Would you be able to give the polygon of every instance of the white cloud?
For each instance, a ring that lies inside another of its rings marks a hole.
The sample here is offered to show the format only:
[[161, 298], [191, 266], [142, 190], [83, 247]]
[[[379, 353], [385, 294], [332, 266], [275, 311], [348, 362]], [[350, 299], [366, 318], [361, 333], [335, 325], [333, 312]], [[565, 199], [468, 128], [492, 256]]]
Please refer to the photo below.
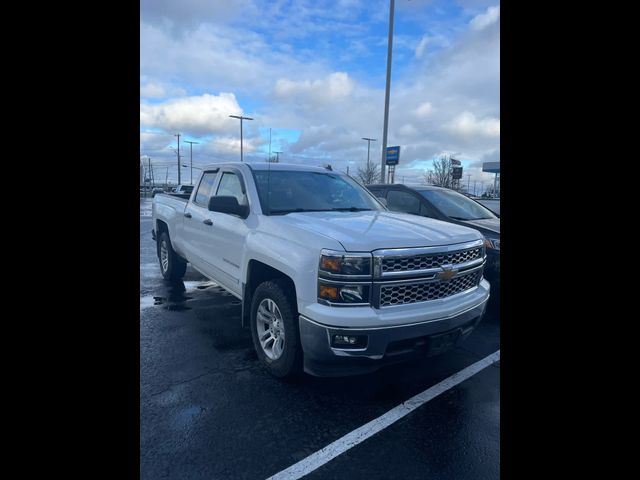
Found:
[[166, 92], [165, 88], [161, 85], [156, 83], [148, 83], [140, 88], [140, 93], [141, 97], [150, 98], [161, 98], [165, 96]]
[[[204, 152], [216, 155], [239, 155], [240, 151], [240, 138], [238, 137], [225, 136], [223, 137], [218, 137], [204, 145]], [[258, 142], [253, 139], [244, 138], [242, 146], [244, 155], [255, 151], [260, 142]]]
[[186, 94], [185, 90], [179, 87], [172, 85], [164, 84], [159, 82], [149, 81], [140, 87], [140, 94], [141, 98], [163, 98], [171, 96], [183, 96]]
[[398, 130], [398, 134], [401, 136], [406, 137], [413, 137], [417, 135], [418, 131], [415, 126], [409, 123], [410, 124], [405, 124], [401, 126]]
[[354, 83], [346, 72], [333, 72], [324, 79], [312, 80], [304, 80], [298, 81], [285, 78], [278, 79], [275, 85], [274, 91], [275, 95], [281, 98], [302, 97], [318, 103], [331, 102], [343, 99], [351, 94], [354, 88]]
[[427, 46], [429, 42], [429, 38], [427, 36], [423, 36], [420, 41], [415, 50], [415, 54], [416, 58], [420, 59], [423, 56]]
[[478, 15], [471, 20], [470, 24], [473, 29], [477, 30], [481, 30], [494, 23], [498, 21], [500, 17], [500, 5], [490, 7], [483, 13]]
[[429, 102], [422, 102], [415, 110], [415, 114], [419, 117], [424, 117], [422, 118], [429, 116], [433, 111], [433, 107], [431, 103]]
[[207, 94], [170, 100], [161, 104], [150, 105], [140, 104], [140, 123], [148, 127], [156, 127], [168, 131], [181, 131], [193, 134], [206, 134], [232, 132], [237, 128], [237, 120], [229, 118], [229, 114], [241, 114], [242, 111], [233, 93], [221, 93], [218, 96]]
[[492, 117], [486, 117], [478, 120], [475, 115], [468, 111], [465, 111], [454, 118], [447, 126], [449, 130], [458, 135], [465, 136], [475, 136], [500, 137], [500, 120]]

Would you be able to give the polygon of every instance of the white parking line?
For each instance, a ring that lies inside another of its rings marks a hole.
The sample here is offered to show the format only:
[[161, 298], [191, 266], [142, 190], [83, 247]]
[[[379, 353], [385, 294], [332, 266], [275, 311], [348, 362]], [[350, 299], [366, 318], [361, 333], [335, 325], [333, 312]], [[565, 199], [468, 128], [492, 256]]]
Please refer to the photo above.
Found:
[[458, 372], [439, 383], [418, 394], [379, 417], [358, 428], [293, 465], [268, 478], [267, 480], [296, 480], [313, 471], [326, 463], [402, 418], [412, 411], [430, 400], [474, 375], [494, 363], [500, 360], [500, 349], [492, 354]]

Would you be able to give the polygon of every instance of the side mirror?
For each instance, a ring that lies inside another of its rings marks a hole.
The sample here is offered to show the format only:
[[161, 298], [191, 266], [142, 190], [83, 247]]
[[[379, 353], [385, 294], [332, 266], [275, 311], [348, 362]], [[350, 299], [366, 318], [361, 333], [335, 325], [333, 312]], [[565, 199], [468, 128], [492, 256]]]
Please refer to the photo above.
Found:
[[249, 211], [248, 205], [240, 205], [235, 196], [214, 196], [210, 198], [208, 205], [208, 210], [228, 214], [240, 216], [242, 218], [247, 218]]

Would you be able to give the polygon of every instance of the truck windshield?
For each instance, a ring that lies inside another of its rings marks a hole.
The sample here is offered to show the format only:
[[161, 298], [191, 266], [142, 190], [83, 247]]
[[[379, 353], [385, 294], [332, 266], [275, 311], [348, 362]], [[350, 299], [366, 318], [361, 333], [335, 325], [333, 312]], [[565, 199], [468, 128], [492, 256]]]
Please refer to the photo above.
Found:
[[335, 173], [328, 172], [298, 171], [279, 171], [254, 170], [254, 175], [263, 213], [267, 215], [279, 215], [296, 212], [317, 211], [350, 211], [383, 210], [382, 206], [360, 185], [349, 177]]
[[418, 191], [419, 193], [429, 200], [441, 213], [450, 218], [460, 220], [494, 219], [497, 218], [492, 212], [478, 203], [456, 192], [449, 190], [440, 190], [430, 189]]

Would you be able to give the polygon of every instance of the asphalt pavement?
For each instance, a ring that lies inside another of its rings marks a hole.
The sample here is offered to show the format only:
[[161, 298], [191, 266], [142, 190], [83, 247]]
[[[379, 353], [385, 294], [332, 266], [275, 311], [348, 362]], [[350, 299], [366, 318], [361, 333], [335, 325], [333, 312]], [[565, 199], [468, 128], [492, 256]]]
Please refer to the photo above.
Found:
[[[340, 378], [319, 378], [306, 375], [296, 382], [284, 382], [269, 375], [258, 362], [249, 331], [240, 327], [240, 302], [189, 267], [183, 282], [173, 283], [162, 280], [151, 234], [151, 205], [148, 199], [140, 201], [140, 474], [143, 479], [265, 479], [295, 464], [409, 399], [500, 349], [500, 319], [494, 307], [462, 346], [442, 355], [387, 367], [373, 374]], [[498, 479], [500, 470], [500, 365], [498, 361], [424, 404], [396, 422], [311, 472], [305, 479], [360, 479], [418, 478], [441, 479]]]

